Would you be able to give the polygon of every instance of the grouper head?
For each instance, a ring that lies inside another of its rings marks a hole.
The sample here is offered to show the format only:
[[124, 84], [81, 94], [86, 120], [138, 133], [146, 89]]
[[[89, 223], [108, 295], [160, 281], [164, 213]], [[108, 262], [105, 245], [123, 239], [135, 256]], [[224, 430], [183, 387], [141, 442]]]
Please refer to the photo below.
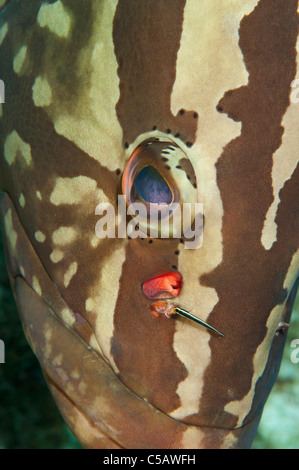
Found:
[[[67, 424], [85, 448], [242, 448], [251, 446], [265, 403], [277, 376], [298, 281], [299, 183], [298, 150], [299, 143], [298, 0], [142, 0], [56, 0], [0, 1], [0, 76], [2, 89], [0, 111], [0, 174], [2, 218], [8, 272], [27, 339], [40, 362], [46, 381]], [[202, 324], [177, 314], [180, 309], [202, 319]]]

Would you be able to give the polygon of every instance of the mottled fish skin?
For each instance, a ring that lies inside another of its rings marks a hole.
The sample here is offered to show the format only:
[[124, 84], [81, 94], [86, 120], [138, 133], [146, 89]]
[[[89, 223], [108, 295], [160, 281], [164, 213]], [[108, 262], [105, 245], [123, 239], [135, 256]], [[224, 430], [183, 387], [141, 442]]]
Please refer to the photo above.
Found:
[[[292, 82], [299, 77], [298, 0], [233, 0], [219, 5], [219, 0], [90, 0], [24, 1], [10, 0], [0, 13], [0, 78], [5, 82], [5, 102], [0, 109], [1, 208], [8, 271], [27, 339], [38, 358], [55, 401], [71, 430], [86, 448], [245, 448], [251, 446], [266, 399], [276, 379], [286, 336], [275, 333], [281, 320], [288, 324], [298, 283], [299, 183], [299, 105], [292, 98]], [[204, 205], [204, 240], [201, 249], [185, 249], [180, 239], [100, 239], [95, 236], [95, 208], [101, 201], [116, 205], [123, 171], [135, 147], [150, 138], [171, 139], [188, 156], [179, 165]], [[222, 339], [187, 321], [153, 317], [148, 299], [142, 294], [141, 285], [146, 280], [174, 270], [182, 273], [184, 284], [178, 303], [226, 335]]]

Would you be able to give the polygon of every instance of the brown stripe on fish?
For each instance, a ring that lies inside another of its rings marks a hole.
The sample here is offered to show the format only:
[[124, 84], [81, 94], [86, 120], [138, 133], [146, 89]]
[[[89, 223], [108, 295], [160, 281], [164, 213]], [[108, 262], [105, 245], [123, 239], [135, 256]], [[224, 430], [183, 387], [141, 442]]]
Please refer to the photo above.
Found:
[[175, 332], [175, 321], [162, 317], [157, 318], [153, 316], [150, 307], [150, 301], [142, 294], [141, 285], [146, 279], [174, 270], [171, 267], [175, 262], [177, 256], [174, 252], [177, 245], [176, 241], [168, 240], [154, 240], [150, 245], [146, 239], [144, 241], [138, 240], [131, 240], [128, 244], [126, 250], [126, 258], [122, 268], [118, 296], [114, 316], [114, 331], [111, 343], [111, 353], [119, 370], [119, 377], [129, 388], [152, 404], [165, 412], [169, 412], [177, 408], [180, 404], [179, 397], [175, 392], [178, 385], [186, 376], [186, 370], [173, 349], [173, 336]]
[[[282, 303], [287, 296], [283, 285], [297, 242], [294, 238], [298, 230], [291, 233], [288, 226], [288, 235], [279, 240], [272, 250], [266, 251], [261, 244], [260, 237], [265, 215], [273, 199], [271, 181], [272, 155], [280, 145], [283, 132], [281, 122], [289, 104], [290, 85], [296, 73], [296, 40], [298, 32], [297, 0], [281, 1], [261, 0], [253, 12], [242, 20], [240, 28], [240, 46], [249, 75], [249, 85], [227, 92], [219, 104], [219, 109], [234, 119], [242, 122], [242, 135], [228, 144], [217, 164], [217, 179], [224, 207], [223, 226], [223, 261], [213, 272], [201, 277], [201, 283], [216, 288], [220, 300], [209, 317], [210, 322], [219, 326], [226, 334], [225, 343], [211, 337], [210, 344], [212, 353], [211, 362], [205, 373], [204, 386], [199, 413], [189, 417], [188, 421], [196, 424], [210, 422], [210, 415], [218, 415], [214, 425], [236, 426], [239, 417], [233, 412], [239, 408], [227, 405], [242, 399], [254, 385], [252, 378], [254, 373], [253, 360], [257, 349], [264, 339], [267, 331], [266, 323], [273, 308]], [[291, 190], [282, 191], [279, 213], [288, 220], [293, 216], [292, 203], [298, 182], [295, 173], [286, 186]], [[263, 356], [261, 360], [265, 366], [267, 357]], [[223, 363], [224, 356], [228, 362]]]
[[[141, 134], [157, 129], [168, 134], [179, 136], [189, 145], [194, 142], [197, 125], [197, 116], [194, 111], [180, 111], [175, 117], [170, 110], [171, 95], [176, 73], [176, 60], [180, 42], [185, 1], [177, 1], [167, 2], [147, 0], [141, 3], [121, 1], [118, 4], [114, 18], [113, 31], [113, 38], [118, 65], [120, 97], [116, 107], [118, 118], [123, 131], [123, 143], [126, 147]], [[126, 259], [122, 269], [119, 292], [114, 315], [114, 331], [111, 343], [111, 351], [121, 379], [139, 395], [163, 410], [169, 412], [179, 406], [180, 402], [175, 392], [179, 382], [185, 379], [186, 373], [184, 366], [177, 358], [172, 346], [175, 324], [161, 318], [158, 325], [156, 319], [152, 317], [148, 301], [141, 292], [141, 283], [147, 279], [173, 270], [177, 266], [178, 248], [178, 241], [156, 240], [138, 240], [130, 240], [126, 250]], [[158, 350], [164, 360], [158, 362], [154, 350]], [[138, 49], [132, 46], [138, 42]], [[126, 321], [129, 314], [131, 321]]]
[[[277, 213], [277, 209], [280, 202], [279, 193], [280, 189], [284, 186], [285, 182], [290, 178], [298, 162], [297, 139], [299, 132], [298, 109], [296, 100], [292, 99], [293, 95], [292, 91], [291, 96], [290, 104], [283, 118], [282, 125], [287, 131], [283, 133], [282, 143], [273, 156], [272, 179], [273, 193], [274, 199], [266, 215], [261, 240], [266, 249], [270, 249], [275, 241], [277, 240], [277, 226], [275, 220]], [[296, 50], [297, 48], [297, 71], [295, 83], [299, 76], [299, 36], [298, 34]]]
[[[189, 146], [194, 142], [197, 125], [197, 116], [194, 111], [181, 109], [175, 117], [171, 111], [171, 96], [176, 74], [176, 63], [182, 29], [183, 15], [186, 0], [146, 0], [139, 2], [119, 0], [114, 19], [113, 37], [118, 66], [120, 97], [116, 107], [118, 118], [123, 130], [123, 144], [130, 144], [137, 136], [152, 129], [178, 136]], [[138, 48], [134, 47], [138, 43]]]

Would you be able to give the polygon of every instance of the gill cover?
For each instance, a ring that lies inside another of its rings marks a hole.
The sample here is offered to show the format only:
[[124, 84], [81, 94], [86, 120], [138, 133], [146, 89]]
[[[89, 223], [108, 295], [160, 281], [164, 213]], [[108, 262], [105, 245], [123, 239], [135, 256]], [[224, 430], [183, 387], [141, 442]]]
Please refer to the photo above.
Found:
[[[2, 218], [8, 271], [28, 341], [39, 360], [54, 399], [70, 428], [86, 448], [239, 448], [251, 445], [264, 405], [278, 372], [286, 334], [275, 335], [281, 321], [288, 323], [297, 286], [298, 268], [298, 107], [295, 84], [298, 77], [298, 0], [255, 0], [220, 2], [216, 0], [70, 1], [12, 0], [3, 7], [0, 16], [0, 50], [1, 78], [5, 85], [5, 101], [0, 108]], [[116, 229], [118, 195], [125, 195], [127, 211], [131, 202], [166, 206], [160, 220], [172, 222], [171, 205], [201, 202], [204, 208], [203, 245], [197, 249], [185, 249], [186, 239], [177, 235], [180, 225], [169, 224], [173, 229], [168, 238], [151, 236], [148, 218], [127, 212], [127, 222], [134, 219], [144, 237], [136, 237], [97, 238], [95, 228], [98, 218], [94, 211], [99, 203], [109, 204], [115, 212]], [[152, 315], [152, 301], [142, 292], [141, 284], [169, 273], [180, 273], [184, 282], [176, 297], [177, 304], [226, 334], [222, 338], [183, 318]]]

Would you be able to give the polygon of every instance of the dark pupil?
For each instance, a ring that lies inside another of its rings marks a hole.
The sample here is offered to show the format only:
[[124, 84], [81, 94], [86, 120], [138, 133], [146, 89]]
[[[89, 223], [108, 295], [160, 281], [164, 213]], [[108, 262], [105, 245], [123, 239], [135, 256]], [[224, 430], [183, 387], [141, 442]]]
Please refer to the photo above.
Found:
[[145, 167], [140, 171], [135, 180], [135, 187], [139, 196], [145, 201], [150, 203], [161, 204], [165, 204], [169, 205], [172, 201], [172, 193], [168, 185], [164, 179], [160, 174], [153, 166], [150, 165]]

